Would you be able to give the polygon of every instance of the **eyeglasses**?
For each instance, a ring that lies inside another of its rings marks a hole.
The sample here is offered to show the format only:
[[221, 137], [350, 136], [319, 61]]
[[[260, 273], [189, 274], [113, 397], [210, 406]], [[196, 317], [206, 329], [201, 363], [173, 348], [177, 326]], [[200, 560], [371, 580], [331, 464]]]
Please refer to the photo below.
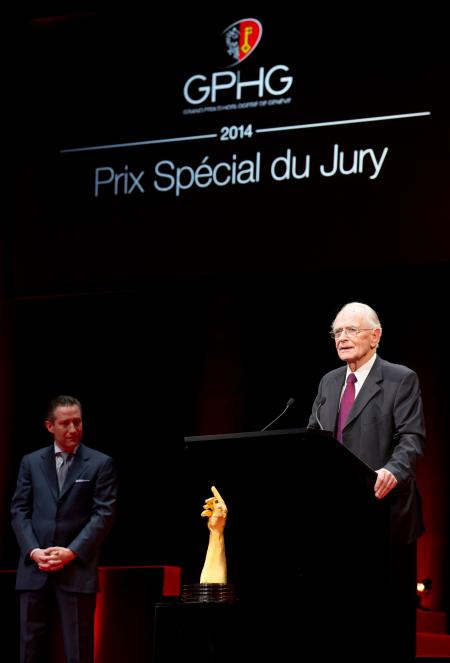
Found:
[[347, 327], [339, 328], [330, 331], [330, 336], [334, 339], [339, 339], [344, 333], [350, 338], [354, 337], [362, 331], [371, 331], [375, 328], [359, 328], [352, 326]]

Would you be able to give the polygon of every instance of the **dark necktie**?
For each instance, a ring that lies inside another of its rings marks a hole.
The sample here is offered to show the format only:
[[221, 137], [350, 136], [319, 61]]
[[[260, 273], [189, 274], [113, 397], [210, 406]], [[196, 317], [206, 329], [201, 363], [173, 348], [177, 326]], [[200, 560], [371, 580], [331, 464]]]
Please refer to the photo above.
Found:
[[56, 452], [56, 463], [59, 489], [61, 492], [70, 464], [70, 459], [71, 455], [66, 452]]
[[343, 443], [343, 429], [345, 426], [347, 419], [355, 398], [355, 383], [357, 379], [354, 373], [350, 373], [347, 378], [347, 383], [344, 392], [342, 396], [338, 418], [336, 437], [339, 442]]

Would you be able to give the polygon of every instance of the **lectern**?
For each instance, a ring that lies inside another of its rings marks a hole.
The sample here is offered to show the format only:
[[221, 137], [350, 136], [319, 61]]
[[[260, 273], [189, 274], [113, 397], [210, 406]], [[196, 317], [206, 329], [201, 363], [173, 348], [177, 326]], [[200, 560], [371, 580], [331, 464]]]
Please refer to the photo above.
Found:
[[288, 660], [323, 660], [324, 656], [342, 656], [348, 660], [373, 660], [383, 648], [385, 631], [383, 602], [387, 574], [389, 523], [389, 500], [376, 500], [373, 489], [376, 473], [336, 440], [331, 433], [314, 429], [301, 428], [231, 434], [192, 436], [185, 438], [185, 494], [195, 501], [197, 514], [212, 485], [216, 485], [227, 503], [229, 513], [226, 530], [226, 546], [229, 581], [236, 584], [240, 615], [240, 655], [251, 657], [262, 656]]

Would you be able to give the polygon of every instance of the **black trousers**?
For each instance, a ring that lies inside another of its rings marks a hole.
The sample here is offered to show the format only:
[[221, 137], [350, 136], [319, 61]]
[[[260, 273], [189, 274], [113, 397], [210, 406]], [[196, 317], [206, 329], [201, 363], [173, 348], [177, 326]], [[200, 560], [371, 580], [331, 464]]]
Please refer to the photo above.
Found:
[[20, 663], [49, 663], [54, 646], [52, 642], [58, 638], [54, 628], [61, 628], [66, 663], [94, 663], [94, 619], [96, 600], [96, 593], [92, 594], [69, 592], [61, 590], [53, 579], [49, 578], [43, 588], [37, 591], [20, 591]]

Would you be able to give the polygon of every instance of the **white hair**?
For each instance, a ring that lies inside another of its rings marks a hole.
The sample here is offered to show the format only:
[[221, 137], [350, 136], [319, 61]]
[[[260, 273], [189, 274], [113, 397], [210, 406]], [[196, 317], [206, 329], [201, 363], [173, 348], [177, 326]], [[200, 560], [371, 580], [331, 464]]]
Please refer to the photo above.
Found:
[[[380, 332], [382, 332], [382, 327], [378, 315], [375, 310], [366, 304], [359, 302], [351, 302], [346, 304], [341, 308], [336, 317], [344, 311], [353, 311], [362, 313], [367, 324], [373, 328], [380, 329]], [[334, 328], [335, 318], [332, 324], [332, 329]]]

